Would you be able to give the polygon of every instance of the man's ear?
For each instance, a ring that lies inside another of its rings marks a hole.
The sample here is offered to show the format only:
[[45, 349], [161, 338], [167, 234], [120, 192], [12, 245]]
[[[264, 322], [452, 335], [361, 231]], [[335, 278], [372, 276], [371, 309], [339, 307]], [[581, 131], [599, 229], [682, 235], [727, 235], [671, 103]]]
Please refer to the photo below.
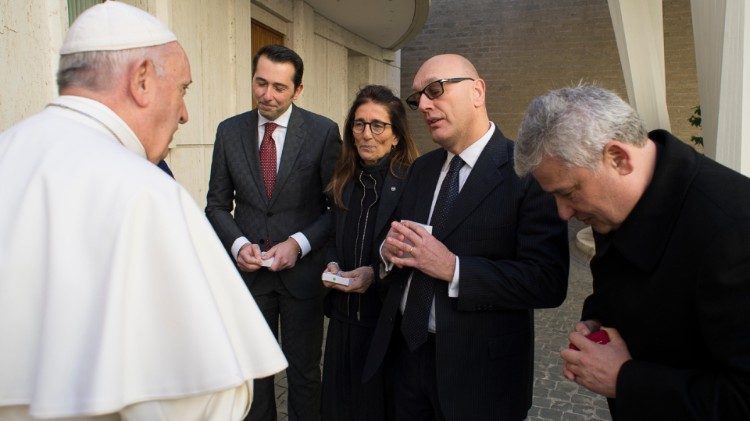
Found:
[[478, 78], [473, 82], [472, 93], [472, 99], [475, 107], [482, 107], [485, 103], [485, 96], [486, 88], [484, 80]]
[[610, 140], [605, 146], [603, 152], [603, 157], [605, 168], [611, 168], [617, 171], [621, 175], [627, 175], [633, 172], [633, 155], [629, 145], [628, 145], [616, 140]]
[[292, 100], [297, 100], [300, 96], [302, 94], [304, 86], [301, 82], [300, 85], [295, 88], [294, 96], [293, 96]]
[[128, 86], [130, 95], [138, 106], [143, 107], [147, 106], [151, 101], [151, 95], [154, 90], [153, 82], [153, 76], [155, 76], [155, 69], [153, 63], [147, 59], [143, 59], [135, 64], [131, 69]]

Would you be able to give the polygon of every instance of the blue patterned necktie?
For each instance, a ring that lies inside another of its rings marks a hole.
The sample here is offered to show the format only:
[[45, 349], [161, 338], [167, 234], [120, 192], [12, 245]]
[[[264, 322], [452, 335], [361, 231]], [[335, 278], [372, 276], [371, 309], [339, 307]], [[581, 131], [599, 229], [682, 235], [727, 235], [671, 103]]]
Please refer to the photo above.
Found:
[[[436, 280], [420, 272], [415, 270], [413, 274], [401, 325], [401, 331], [411, 351], [413, 351], [427, 341], [429, 316], [434, 294]], [[441, 185], [430, 222], [433, 228], [433, 233], [438, 233], [443, 229], [447, 221], [449, 212], [453, 205], [459, 193], [459, 171], [465, 162], [456, 154], [451, 160], [448, 171]]]

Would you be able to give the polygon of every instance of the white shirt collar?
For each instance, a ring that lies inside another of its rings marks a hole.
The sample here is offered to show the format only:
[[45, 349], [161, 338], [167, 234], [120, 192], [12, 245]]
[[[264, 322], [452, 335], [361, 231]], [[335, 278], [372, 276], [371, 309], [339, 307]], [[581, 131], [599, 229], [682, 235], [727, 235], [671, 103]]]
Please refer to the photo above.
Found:
[[[285, 112], [281, 114], [278, 118], [273, 121], [275, 123], [279, 126], [286, 128], [288, 127], [288, 123], [294, 106], [292, 103]], [[259, 113], [258, 114], [258, 125], [259, 127], [264, 125], [270, 121]]]
[[[490, 126], [486, 133], [476, 141], [459, 154], [459, 155], [469, 169], [474, 167], [481, 153], [494, 133], [495, 129], [494, 123], [490, 121]], [[454, 154], [449, 151], [445, 166], [450, 162], [454, 155]]]
[[92, 122], [91, 126], [101, 128], [103, 132], [110, 134], [127, 149], [145, 159], [147, 158], [145, 150], [141, 142], [129, 126], [113, 111], [108, 107], [100, 102], [86, 97], [67, 95], [62, 95], [50, 102], [49, 106], [54, 106], [69, 110], [85, 117]]

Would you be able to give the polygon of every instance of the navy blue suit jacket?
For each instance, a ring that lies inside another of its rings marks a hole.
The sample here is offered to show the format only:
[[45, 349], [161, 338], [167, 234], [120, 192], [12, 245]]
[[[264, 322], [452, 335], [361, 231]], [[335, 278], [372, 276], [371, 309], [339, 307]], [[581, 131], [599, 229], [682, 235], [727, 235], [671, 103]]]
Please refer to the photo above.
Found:
[[[520, 419], [526, 416], [532, 398], [533, 332], [533, 308], [555, 307], [562, 303], [566, 294], [569, 259], [566, 223], [559, 219], [552, 196], [544, 192], [531, 177], [519, 178], [513, 171], [513, 145], [497, 128], [472, 170], [450, 212], [447, 226], [437, 238], [460, 258], [459, 297], [448, 298], [448, 283], [439, 281], [435, 292], [437, 385], [441, 409], [447, 420], [483, 420]], [[419, 158], [413, 165], [397, 211], [397, 217], [426, 224], [440, 171], [446, 159], [446, 150], [438, 149]], [[389, 286], [365, 367], [364, 379], [371, 377], [384, 360], [394, 330], [400, 335], [400, 327], [395, 323], [406, 282], [412, 271], [395, 269], [382, 282]]]

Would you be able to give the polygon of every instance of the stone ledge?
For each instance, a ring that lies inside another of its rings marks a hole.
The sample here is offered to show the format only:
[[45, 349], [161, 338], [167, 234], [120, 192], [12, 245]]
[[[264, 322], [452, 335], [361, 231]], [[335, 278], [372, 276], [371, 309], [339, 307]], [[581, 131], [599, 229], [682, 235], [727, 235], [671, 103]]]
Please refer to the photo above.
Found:
[[595, 253], [595, 245], [593, 237], [593, 233], [591, 227], [587, 227], [577, 232], [576, 237], [576, 244], [577, 248], [586, 254], [589, 259], [593, 257]]

